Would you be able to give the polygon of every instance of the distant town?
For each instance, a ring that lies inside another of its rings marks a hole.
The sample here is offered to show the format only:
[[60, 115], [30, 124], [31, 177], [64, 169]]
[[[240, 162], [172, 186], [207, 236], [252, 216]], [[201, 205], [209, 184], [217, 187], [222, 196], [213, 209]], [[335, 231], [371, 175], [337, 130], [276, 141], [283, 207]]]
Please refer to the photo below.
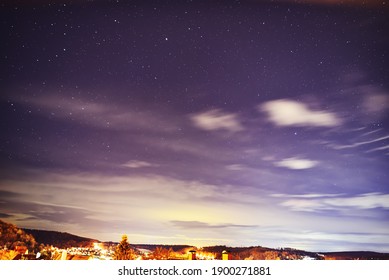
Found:
[[131, 244], [126, 235], [123, 235], [119, 242], [102, 242], [92, 239], [61, 232], [26, 229], [21, 229], [12, 224], [4, 222], [0, 220], [0, 260], [346, 260], [389, 260], [389, 253], [365, 252], [359, 252], [355, 251], [347, 252], [309, 252], [292, 248], [281, 248], [273, 249], [260, 246], [244, 247], [229, 247], [222, 245], [218, 246], [198, 247], [187, 245], [166, 245], [144, 244]]

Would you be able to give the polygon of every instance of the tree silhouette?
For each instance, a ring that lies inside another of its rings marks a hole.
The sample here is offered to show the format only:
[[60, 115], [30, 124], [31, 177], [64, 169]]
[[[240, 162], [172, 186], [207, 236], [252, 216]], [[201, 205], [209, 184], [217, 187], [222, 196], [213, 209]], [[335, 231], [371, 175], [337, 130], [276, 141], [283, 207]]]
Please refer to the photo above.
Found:
[[30, 250], [28, 251], [33, 251], [36, 249], [37, 243], [35, 239], [32, 235], [26, 233], [24, 230], [20, 229], [14, 225], [9, 223], [4, 222], [0, 220], [0, 248], [4, 247], [11, 250], [16, 248], [16, 246], [25, 246]]
[[112, 257], [116, 260], [133, 260], [135, 257], [135, 252], [131, 247], [128, 241], [127, 236], [128, 235], [123, 235], [122, 238], [121, 242], [119, 244], [116, 248], [114, 253], [114, 257]]

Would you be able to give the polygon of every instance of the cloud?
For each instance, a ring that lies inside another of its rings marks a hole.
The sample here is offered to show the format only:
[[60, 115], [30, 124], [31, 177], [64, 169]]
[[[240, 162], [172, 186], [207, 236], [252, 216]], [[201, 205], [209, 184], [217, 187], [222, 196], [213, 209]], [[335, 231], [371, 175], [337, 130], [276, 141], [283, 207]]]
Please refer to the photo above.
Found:
[[0, 218], [8, 218], [12, 217], [12, 215], [4, 213], [0, 213]]
[[41, 96], [35, 96], [32, 98], [29, 96], [20, 97], [14, 101], [29, 107], [33, 113], [40, 114], [51, 119], [58, 119], [72, 122], [76, 121], [83, 126], [94, 127], [108, 130], [127, 131], [135, 129], [142, 129], [153, 132], [176, 132], [178, 125], [178, 119], [149, 108], [142, 108], [142, 106], [126, 106], [119, 104], [112, 104], [87, 100], [80, 98], [71, 97], [71, 92], [67, 95], [44, 94]]
[[[384, 230], [380, 221], [358, 219], [346, 224], [340, 215], [326, 216], [319, 212], [328, 209], [342, 209], [343, 202], [334, 200], [329, 204], [324, 205], [322, 201], [326, 199], [344, 198], [343, 195], [312, 193], [297, 195], [279, 193], [267, 198], [265, 192], [260, 196], [256, 195], [256, 189], [242, 186], [214, 185], [159, 176], [107, 176], [87, 173], [73, 174], [60, 174], [44, 171], [26, 180], [4, 181], [0, 183], [0, 188], [6, 196], [0, 198], [7, 204], [0, 204], [0, 213], [13, 214], [7, 219], [20, 226], [65, 231], [102, 240], [120, 240], [120, 235], [126, 232], [134, 243], [156, 242], [211, 245], [215, 244], [248, 245], [257, 244], [273, 246], [288, 246], [289, 240], [297, 240], [288, 233], [282, 233], [277, 227], [297, 230], [301, 228], [319, 231], [324, 229], [366, 231], [377, 228]], [[305, 201], [305, 205], [300, 204], [287, 206], [278, 204], [292, 200]], [[265, 233], [263, 227], [270, 227], [269, 231]], [[347, 201], [352, 205], [362, 202]], [[301, 221], [301, 226], [295, 224], [296, 220]], [[318, 242], [314, 246], [320, 247], [322, 243]], [[376, 200], [371, 193], [370, 200]], [[311, 215], [304, 215], [309, 210]], [[354, 210], [348, 206], [343, 208]], [[260, 227], [257, 220], [261, 221]]]
[[232, 171], [241, 171], [246, 169], [246, 167], [244, 165], [240, 164], [232, 164], [227, 166], [226, 165], [226, 169]]
[[389, 109], [389, 97], [386, 92], [386, 94], [380, 94], [376, 93], [374, 94], [370, 94], [366, 95], [364, 102], [364, 108], [370, 113], [377, 114], [381, 114], [388, 109]]
[[371, 152], [385, 150], [389, 150], [389, 145], [385, 145], [387, 146], [383, 146], [368, 150], [367, 152]]
[[76, 224], [83, 223], [88, 224], [92, 220], [87, 216], [90, 216], [92, 212], [89, 211], [80, 207], [65, 206], [61, 205], [47, 204], [43, 202], [37, 201], [32, 201], [27, 198], [21, 198], [16, 199], [12, 199], [6, 200], [4, 204], [0, 206], [0, 210], [9, 212], [4, 215], [9, 215], [8, 218], [27, 221], [38, 220], [42, 222], [54, 223], [59, 224]]
[[313, 193], [310, 193], [306, 194], [274, 194], [270, 195], [273, 197], [288, 198], [315, 198], [332, 197], [336, 197], [342, 195], [340, 194], [331, 194]]
[[22, 195], [16, 192], [11, 191], [13, 190], [8, 191], [0, 190], [0, 199], [1, 197], [0, 203], [5, 199], [16, 198], [21, 196]]
[[197, 221], [183, 221], [174, 220], [169, 222], [174, 226], [187, 229], [198, 229], [196, 228], [205, 229], [228, 228], [254, 228], [258, 226], [254, 225], [250, 225], [232, 224], [229, 223], [225, 224], [213, 224]]
[[[381, 129], [377, 129], [375, 130], [369, 131], [362, 134], [361, 136], [369, 136], [367, 135], [375, 134], [383, 130]], [[360, 129], [362, 130], [365, 128]]]
[[279, 167], [283, 167], [295, 170], [299, 170], [308, 169], [315, 167], [318, 163], [318, 161], [315, 161], [306, 159], [302, 159], [294, 157], [290, 157], [292, 158], [287, 158], [275, 163], [274, 164]]
[[278, 126], [302, 126], [325, 127], [332, 127], [337, 126], [341, 124], [341, 120], [333, 113], [325, 111], [315, 111], [310, 109], [306, 104], [299, 102], [291, 100], [285, 99], [276, 100], [267, 102], [258, 106], [259, 110], [268, 114], [269, 120]]
[[[113, 215], [126, 221], [128, 213], [136, 213], [137, 217], [141, 217], [145, 220], [165, 219], [175, 217], [179, 220], [191, 218], [195, 220], [220, 204], [224, 206], [218, 210], [213, 210], [214, 215], [209, 217], [210, 221], [235, 210], [224, 209], [225, 204], [233, 204], [246, 205], [256, 203], [260, 200], [241, 188], [225, 185], [214, 185], [193, 181], [178, 180], [167, 177], [155, 176], [99, 176], [86, 173], [76, 175], [64, 174], [42, 174], [41, 178], [37, 180], [3, 182], [0, 187], [11, 195], [1, 198], [6, 202], [0, 205], [0, 212], [11, 214], [24, 214], [28, 213], [32, 216], [52, 221], [57, 213], [62, 220], [69, 216], [75, 217], [79, 215], [79, 220], [87, 215], [103, 221]], [[15, 195], [9, 192], [15, 190]]]
[[233, 133], [241, 131], [244, 129], [239, 120], [236, 114], [226, 113], [218, 109], [208, 111], [201, 113], [195, 114], [190, 117], [195, 126], [204, 130], [212, 131], [215, 130], [225, 130]]
[[148, 167], [157, 166], [154, 164], [152, 164], [148, 162], [144, 161], [132, 160], [133, 161], [129, 161], [122, 165], [122, 166], [130, 168], [139, 168]]
[[389, 92], [381, 87], [376, 85], [370, 84], [365, 84], [357, 86], [346, 88], [341, 91], [348, 97], [347, 104], [348, 106], [342, 109], [348, 111], [348, 116], [344, 116], [351, 122], [355, 123], [355, 120], [365, 124], [378, 123], [387, 116], [389, 108]]
[[365, 193], [367, 194], [362, 194], [358, 196], [351, 197], [345, 198], [340, 198], [326, 199], [325, 202], [328, 206], [329, 205], [336, 207], [350, 207], [354, 208], [365, 209], [382, 208], [389, 209], [389, 194], [377, 193]]
[[[328, 210], [333, 210], [356, 209], [362, 210], [380, 208], [389, 209], [389, 194], [377, 193], [367, 193], [349, 197], [343, 197], [336, 195], [333, 197], [326, 197], [326, 195], [318, 196], [305, 196], [300, 196], [296, 198], [285, 200], [279, 204], [290, 209], [294, 211], [303, 211], [312, 212]], [[276, 197], [284, 198], [278, 194]], [[294, 197], [289, 195], [285, 195], [285, 197]]]
[[[88, 236], [102, 240], [115, 240], [115, 234], [118, 239], [123, 232], [132, 232], [135, 228], [137, 233], [144, 234], [152, 234], [158, 231], [161, 235], [170, 236], [176, 233], [181, 234], [185, 227], [189, 228], [190, 224], [179, 223], [173, 228], [169, 221], [200, 221], [206, 224], [190, 225], [198, 228], [221, 229], [228, 228], [238, 231], [242, 228], [246, 228], [255, 223], [255, 219], [243, 213], [256, 211], [264, 202], [253, 194], [256, 190], [252, 188], [241, 187], [226, 185], [214, 185], [188, 180], [178, 180], [173, 178], [158, 176], [107, 176], [88, 173], [72, 174], [62, 174], [46, 172], [41, 172], [27, 180], [13, 180], [0, 182], [0, 187], [7, 196], [0, 198], [5, 202], [0, 205], [0, 213], [5, 213], [12, 216], [9, 220], [23, 227], [29, 227], [65, 231], [80, 234], [85, 234], [81, 231], [89, 231]], [[205, 231], [200, 234], [198, 238], [210, 237], [209, 232]], [[212, 233], [215, 237], [211, 243], [216, 242], [220, 239], [220, 234]], [[269, 219], [265, 216], [262, 221]], [[229, 234], [233, 236], [232, 230]]]
[[373, 143], [382, 141], [388, 139], [389, 139], [389, 135], [387, 135], [382, 137], [381, 137], [365, 141], [359, 142], [354, 143], [349, 145], [330, 145], [332, 148], [337, 149], [345, 149], [358, 147], [364, 145]]

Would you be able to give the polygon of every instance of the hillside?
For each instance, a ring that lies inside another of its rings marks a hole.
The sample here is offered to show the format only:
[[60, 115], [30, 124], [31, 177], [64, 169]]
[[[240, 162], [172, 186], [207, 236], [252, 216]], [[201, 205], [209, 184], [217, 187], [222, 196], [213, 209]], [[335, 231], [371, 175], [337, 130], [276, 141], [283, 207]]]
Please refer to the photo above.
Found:
[[173, 251], [177, 252], [182, 251], [188, 248], [193, 248], [193, 246], [189, 245], [173, 245], [155, 244], [132, 244], [132, 246], [138, 249], [146, 249], [152, 251], [153, 251], [158, 247], [170, 249], [170, 247]]
[[41, 244], [42, 243], [47, 245], [51, 245], [55, 247], [61, 248], [78, 247], [90, 247], [95, 242], [99, 242], [98, 240], [84, 237], [82, 237], [64, 232], [50, 231], [45, 230], [29, 229], [22, 229], [26, 232], [34, 236], [36, 241]]
[[259, 260], [273, 260], [277, 259], [282, 260], [294, 260], [305, 259], [307, 258], [320, 260], [324, 257], [314, 252], [309, 252], [301, 250], [293, 249], [289, 248], [277, 249], [268, 248], [260, 246], [242, 247], [213, 246], [208, 247], [204, 247], [202, 250], [206, 252], [214, 253], [217, 259], [221, 259], [221, 252], [228, 251], [231, 255], [231, 259], [238, 260], [252, 259]]
[[353, 260], [357, 259], [362, 260], [389, 260], [389, 253], [380, 253], [368, 251], [348, 251], [346, 252], [332, 252], [320, 253], [326, 258], [324, 259], [333, 260]]

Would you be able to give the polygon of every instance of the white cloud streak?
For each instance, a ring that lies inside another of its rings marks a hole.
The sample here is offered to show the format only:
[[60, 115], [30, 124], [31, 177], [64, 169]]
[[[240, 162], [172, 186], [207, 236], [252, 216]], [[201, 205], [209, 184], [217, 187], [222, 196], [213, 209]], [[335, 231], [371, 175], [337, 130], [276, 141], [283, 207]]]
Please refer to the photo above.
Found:
[[385, 145], [387, 146], [378, 147], [373, 149], [368, 150], [367, 152], [371, 152], [385, 150], [389, 150], [389, 145]]
[[273, 197], [286, 198], [316, 198], [331, 197], [335, 197], [343, 195], [341, 194], [330, 194], [314, 193], [311, 193], [307, 194], [274, 194], [270, 195]]
[[287, 158], [280, 161], [274, 163], [275, 166], [288, 168], [289, 169], [298, 170], [309, 169], [314, 167], [318, 165], [318, 163], [320, 162], [307, 159], [302, 159], [295, 157], [290, 157], [292, 158]]
[[325, 127], [333, 127], [337, 126], [341, 124], [341, 120], [333, 113], [325, 111], [316, 111], [309, 108], [306, 104], [292, 100], [285, 99], [276, 100], [267, 102], [258, 106], [258, 109], [263, 112], [267, 113], [269, 120], [273, 123], [278, 126], [302, 126]]
[[[343, 197], [337, 196], [333, 197], [319, 196], [292, 196], [286, 195], [286, 197], [295, 197], [297, 198], [287, 199], [279, 204], [290, 209], [294, 211], [300, 211], [313, 212], [327, 210], [333, 210], [356, 209], [362, 210], [380, 208], [389, 209], [389, 194], [377, 193], [367, 193], [349, 197]], [[275, 197], [283, 198], [283, 195], [277, 194]]]
[[216, 109], [192, 115], [191, 119], [195, 126], [204, 130], [212, 131], [217, 130], [223, 130], [234, 133], [244, 130], [244, 129], [238, 118], [239, 117], [235, 114], [223, 112], [222, 110]]
[[232, 171], [241, 171], [247, 168], [243, 165], [239, 164], [232, 164], [227, 166], [226, 165], [226, 169]]
[[140, 168], [147, 167], [158, 166], [156, 165], [145, 161], [131, 160], [133, 161], [129, 161], [122, 165], [123, 167], [134, 168]]
[[382, 141], [388, 139], [389, 139], [389, 135], [388, 135], [374, 139], [366, 141], [354, 143], [349, 145], [330, 145], [335, 149], [345, 149], [358, 147], [364, 145], [373, 143]]

